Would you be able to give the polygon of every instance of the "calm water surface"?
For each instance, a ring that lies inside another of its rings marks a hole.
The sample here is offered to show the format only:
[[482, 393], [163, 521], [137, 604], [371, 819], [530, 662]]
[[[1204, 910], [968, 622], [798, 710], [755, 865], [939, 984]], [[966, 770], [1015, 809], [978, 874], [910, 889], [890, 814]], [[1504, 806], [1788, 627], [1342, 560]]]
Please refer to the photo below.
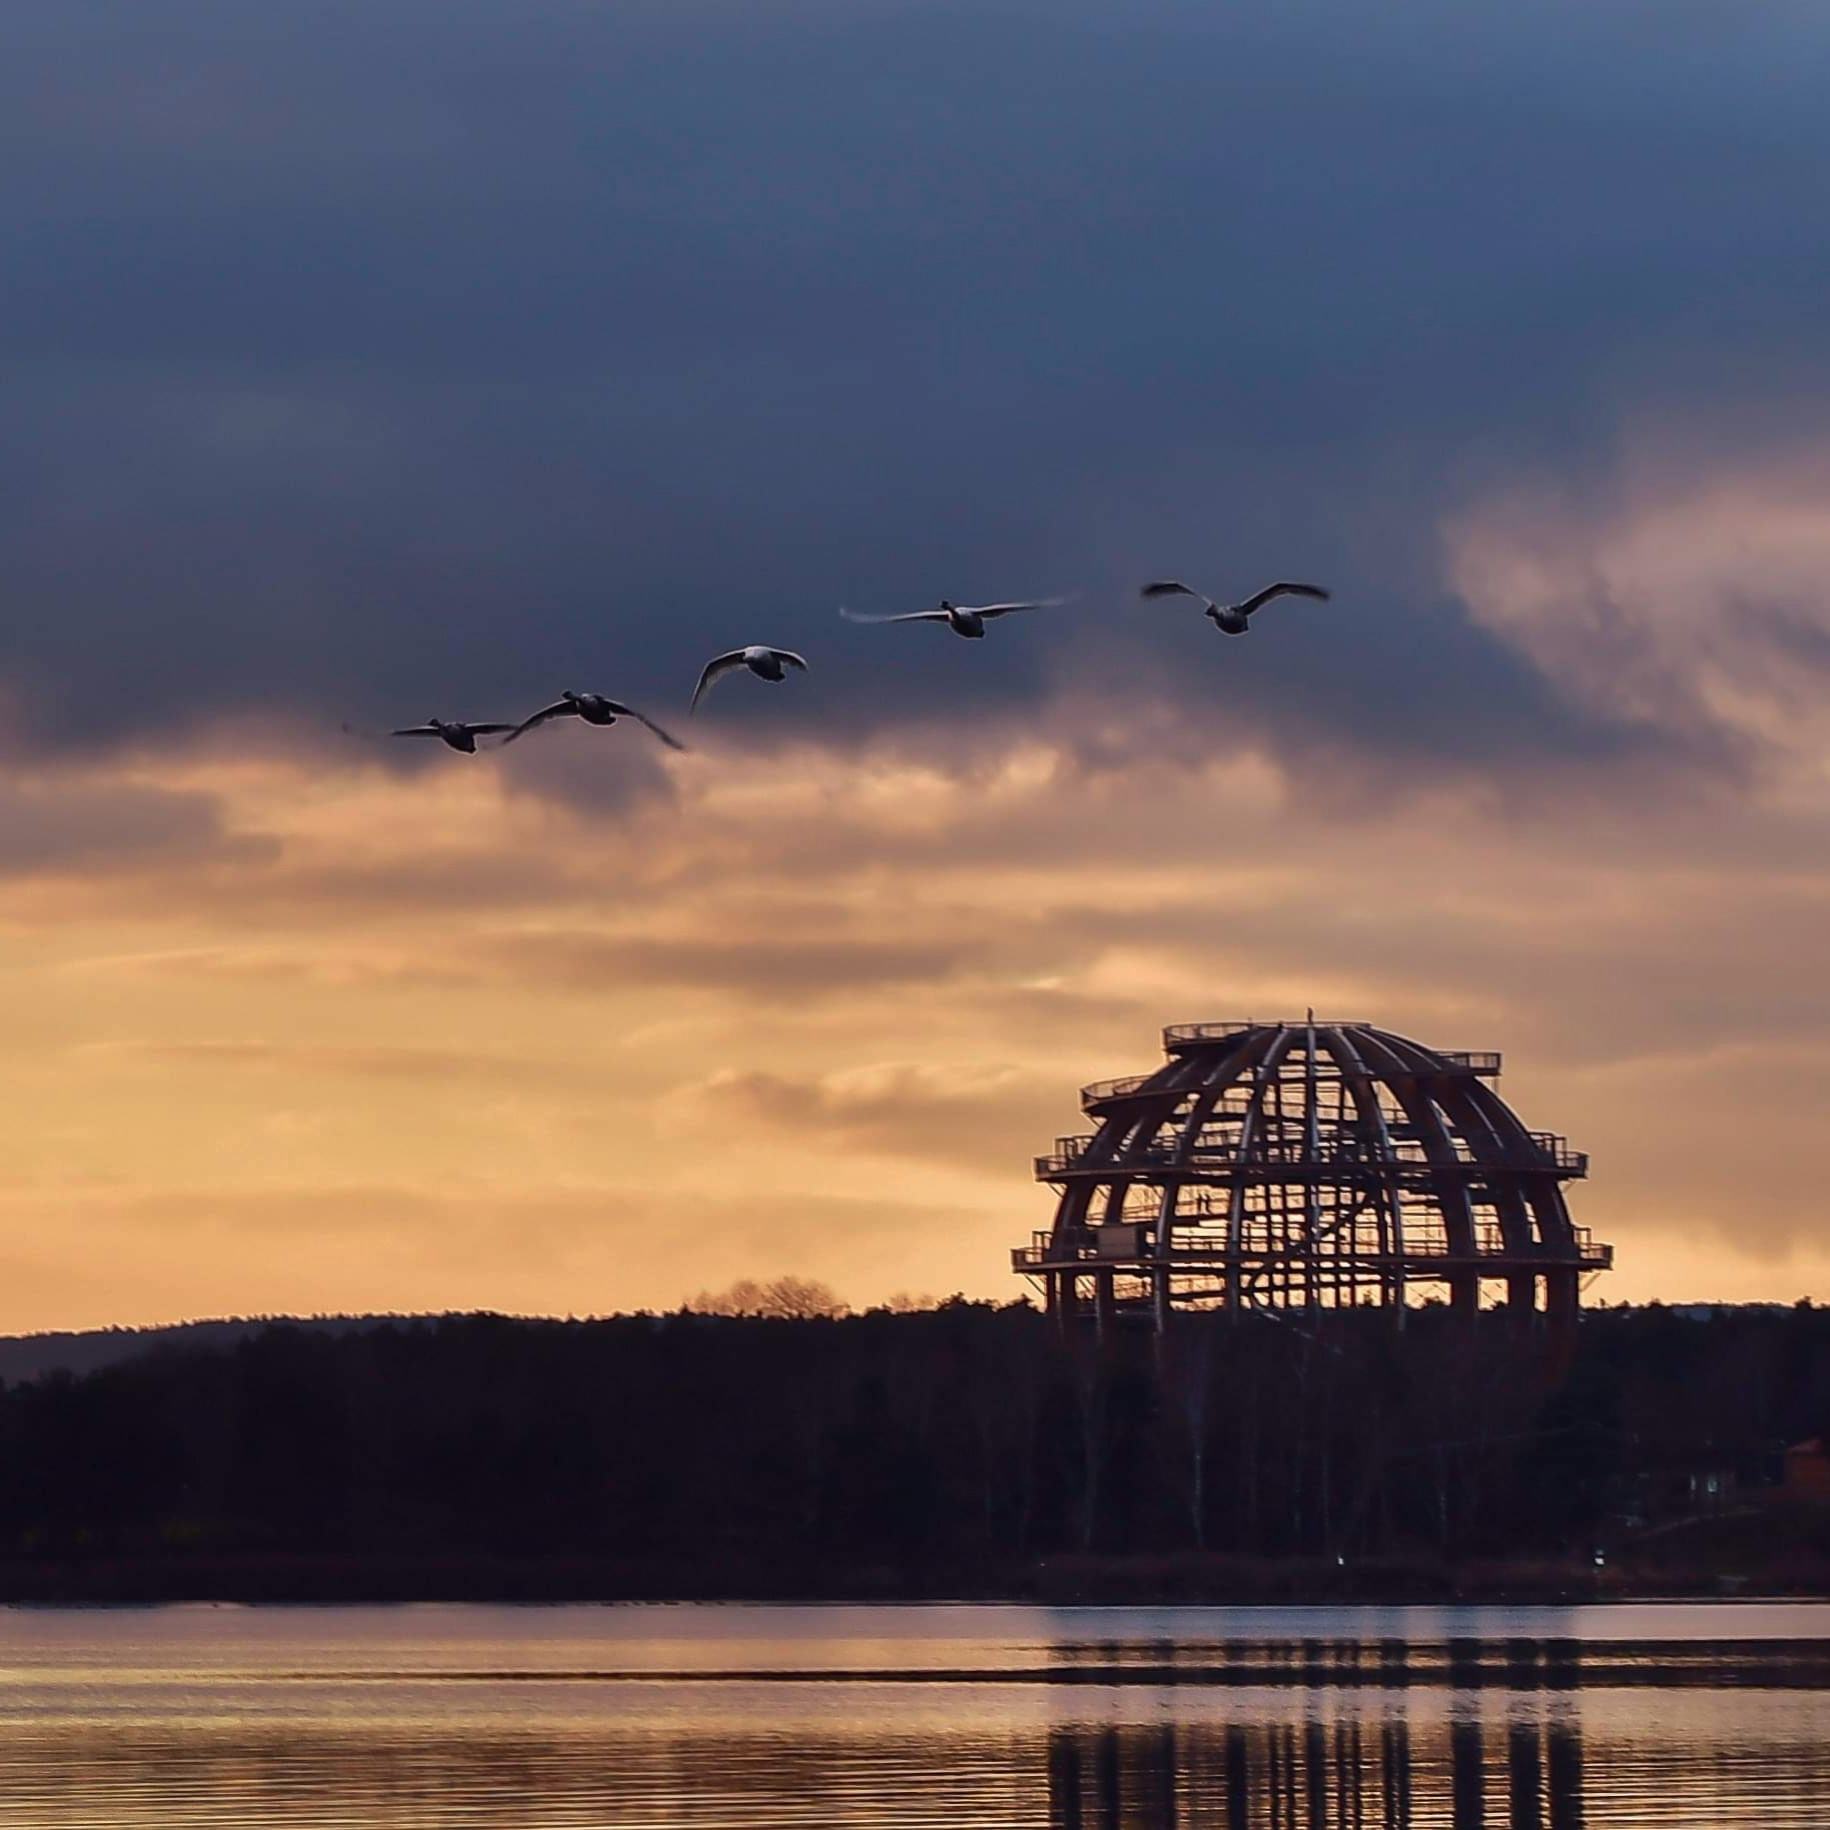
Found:
[[1224, 1826], [1228, 1830], [1358, 1830], [1362, 1827], [1830, 1826], [1830, 1606], [1742, 1603], [1563, 1609], [1129, 1609], [736, 1607], [0, 1610], [0, 1822], [9, 1830], [396, 1827], [669, 1826]]

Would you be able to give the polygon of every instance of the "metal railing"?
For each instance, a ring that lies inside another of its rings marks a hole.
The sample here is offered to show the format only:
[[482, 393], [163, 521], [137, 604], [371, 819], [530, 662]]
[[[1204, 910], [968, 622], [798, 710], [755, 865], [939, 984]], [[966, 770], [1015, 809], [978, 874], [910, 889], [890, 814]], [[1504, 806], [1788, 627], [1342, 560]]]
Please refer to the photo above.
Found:
[[[1253, 1030], [1268, 1027], [1295, 1029], [1307, 1026], [1286, 1022], [1269, 1025], [1247, 1020], [1223, 1021], [1169, 1025], [1161, 1032], [1164, 1053], [1171, 1054], [1210, 1043], [1224, 1041]], [[1447, 1050], [1435, 1052], [1452, 1070], [1481, 1077], [1495, 1077], [1501, 1072], [1502, 1056], [1496, 1051]], [[1352, 1030], [1373, 1027], [1362, 1022], [1316, 1019], [1312, 1027], [1318, 1031], [1331, 1029]]]
[[1576, 1176], [1586, 1176], [1589, 1165], [1589, 1153], [1570, 1148], [1566, 1138], [1560, 1135], [1544, 1132], [1532, 1132], [1530, 1136], [1540, 1155], [1555, 1169]]
[[[1502, 1056], [1496, 1051], [1438, 1050], [1437, 1059], [1449, 1073], [1479, 1078], [1495, 1078], [1501, 1073]], [[1088, 1083], [1081, 1090], [1081, 1105], [1086, 1110], [1137, 1094], [1160, 1070]], [[1172, 1054], [1203, 1042], [1236, 1034], [1255, 1026], [1239, 1023], [1170, 1026], [1163, 1031], [1164, 1052]], [[1339, 1069], [1329, 1064], [1325, 1077], [1331, 1080], [1339, 1079]], [[1382, 1078], [1375, 1071], [1374, 1080]]]
[[[1222, 1228], [1200, 1231], [1178, 1228], [1171, 1241], [1171, 1263], [1241, 1264], [1309, 1262], [1325, 1267], [1332, 1258], [1364, 1267], [1383, 1261], [1403, 1263], [1413, 1274], [1428, 1277], [1462, 1265], [1477, 1270], [1485, 1261], [1496, 1264], [1492, 1275], [1502, 1274], [1501, 1265], [1531, 1262], [1590, 1270], [1611, 1268], [1613, 1246], [1595, 1241], [1589, 1228], [1573, 1225], [1569, 1244], [1533, 1240], [1522, 1248], [1509, 1247], [1497, 1223], [1485, 1219], [1477, 1226], [1473, 1258], [1450, 1251], [1440, 1227], [1407, 1238], [1403, 1254], [1371, 1250], [1362, 1243], [1326, 1239], [1309, 1246], [1299, 1241], [1276, 1242], [1248, 1232], [1238, 1252], [1230, 1250]], [[1141, 1236], [1137, 1253], [1118, 1261], [1100, 1249], [1096, 1228], [1064, 1228], [1060, 1235], [1035, 1231], [1029, 1245], [1012, 1248], [1012, 1268], [1022, 1273], [1060, 1265], [1145, 1265], [1158, 1261]]]
[[1153, 1074], [1138, 1074], [1091, 1083], [1081, 1089], [1081, 1102], [1084, 1109], [1133, 1094], [1152, 1078]]
[[1269, 1028], [1300, 1030], [1312, 1026], [1317, 1032], [1332, 1029], [1363, 1029], [1371, 1027], [1363, 1021], [1316, 1018], [1312, 1025], [1285, 1020], [1274, 1023], [1265, 1023], [1254, 1020], [1235, 1020], [1169, 1025], [1162, 1030], [1162, 1045], [1166, 1052], [1226, 1039], [1255, 1030]]
[[1230, 1021], [1169, 1025], [1162, 1030], [1162, 1047], [1166, 1053], [1212, 1041], [1224, 1040], [1262, 1026], [1249, 1021], [1234, 1020]]
[[1334, 1153], [1312, 1158], [1261, 1145], [1242, 1163], [1229, 1137], [1197, 1145], [1184, 1156], [1179, 1146], [1155, 1144], [1127, 1149], [1120, 1160], [1086, 1167], [1084, 1161], [1096, 1135], [1057, 1138], [1054, 1151], [1034, 1158], [1035, 1177], [1044, 1182], [1080, 1172], [1112, 1177], [1171, 1170], [1192, 1176], [1226, 1174], [1241, 1167], [1256, 1179], [1275, 1179], [1275, 1172], [1284, 1172], [1293, 1180], [1330, 1180], [1387, 1166], [1419, 1171], [1441, 1166], [1476, 1174], [1532, 1173], [1548, 1170], [1575, 1179], [1588, 1175], [1589, 1153], [1571, 1148], [1564, 1136], [1534, 1131], [1530, 1148], [1478, 1156], [1459, 1156], [1453, 1164], [1434, 1165], [1420, 1141], [1395, 1139], [1388, 1154], [1356, 1150], [1359, 1139], [1343, 1138]]

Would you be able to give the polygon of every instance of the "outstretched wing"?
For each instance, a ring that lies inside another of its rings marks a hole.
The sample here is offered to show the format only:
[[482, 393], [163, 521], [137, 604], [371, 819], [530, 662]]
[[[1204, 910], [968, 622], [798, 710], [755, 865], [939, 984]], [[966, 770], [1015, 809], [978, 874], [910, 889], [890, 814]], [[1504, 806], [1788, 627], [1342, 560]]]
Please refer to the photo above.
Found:
[[861, 624], [885, 624], [930, 621], [944, 622], [948, 620], [948, 612], [937, 609], [883, 616], [863, 615], [841, 605], [839, 614], [846, 619]]
[[1065, 597], [1057, 596], [1042, 599], [999, 603], [981, 606], [962, 606], [960, 607], [985, 619], [991, 619], [1014, 613], [1055, 606], [1068, 601]]
[[1140, 588], [1140, 598], [1147, 600], [1173, 596], [1187, 596], [1206, 602], [1204, 595], [1181, 581], [1172, 579], [1151, 581]]
[[656, 723], [632, 707], [613, 700], [604, 701], [614, 715], [632, 718], [641, 723], [669, 747], [682, 752], [688, 747]]
[[511, 743], [531, 729], [554, 717], [574, 713], [576, 709], [572, 701], [563, 698], [542, 708], [512, 728], [504, 738], [504, 743]]
[[508, 723], [485, 722], [468, 724], [465, 728], [472, 733], [481, 735], [506, 733], [513, 734], [522, 727]]
[[1268, 602], [1280, 596], [1297, 596], [1324, 601], [1329, 600], [1331, 594], [1328, 590], [1314, 585], [1280, 580], [1268, 586], [1241, 602], [1237, 607], [1241, 613], [1249, 616]]
[[706, 663], [692, 697], [689, 712], [695, 711], [703, 695], [713, 683], [734, 668], [744, 665], [744, 652], [740, 649], [717, 656]]
[[[442, 732], [434, 725], [428, 723], [413, 727], [404, 727], [391, 730], [388, 734], [392, 736], [440, 736]], [[344, 729], [353, 733], [353, 727], [345, 725]]]
[[778, 661], [802, 671], [809, 671], [808, 662], [799, 654], [773, 647], [770, 652]]

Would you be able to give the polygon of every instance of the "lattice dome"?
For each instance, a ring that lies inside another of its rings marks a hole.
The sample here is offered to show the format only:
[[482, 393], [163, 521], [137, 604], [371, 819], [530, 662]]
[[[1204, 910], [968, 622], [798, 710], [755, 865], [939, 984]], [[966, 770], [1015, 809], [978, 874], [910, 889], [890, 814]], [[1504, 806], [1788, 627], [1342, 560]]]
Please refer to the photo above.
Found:
[[1587, 1175], [1588, 1159], [1556, 1134], [1528, 1130], [1494, 1090], [1498, 1054], [1436, 1051], [1366, 1024], [1301, 1021], [1178, 1025], [1163, 1032], [1166, 1063], [1152, 1073], [1086, 1086], [1081, 1105], [1098, 1129], [1062, 1140], [1035, 1164], [1037, 1177], [1060, 1193], [1053, 1226], [1013, 1254], [1014, 1269], [1043, 1283], [1052, 1311], [1070, 1315], [1090, 1296], [1103, 1317], [1146, 1308], [1162, 1323], [1174, 1307], [1288, 1311], [1383, 1305], [1399, 1318], [1416, 1285], [1431, 1286], [1468, 1313], [1495, 1297], [1522, 1318], [1537, 1312], [1539, 1290], [1553, 1322], [1573, 1319], [1584, 1275], [1609, 1267], [1612, 1252], [1570, 1221], [1564, 1184]]

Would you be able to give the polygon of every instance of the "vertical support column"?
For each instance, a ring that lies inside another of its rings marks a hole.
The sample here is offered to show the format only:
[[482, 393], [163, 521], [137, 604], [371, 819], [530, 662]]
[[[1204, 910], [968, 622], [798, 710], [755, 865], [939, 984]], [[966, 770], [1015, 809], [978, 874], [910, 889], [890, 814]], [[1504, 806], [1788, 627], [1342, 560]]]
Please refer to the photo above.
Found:
[[1580, 1289], [1580, 1271], [1572, 1267], [1554, 1269], [1545, 1273], [1546, 1328], [1552, 1365], [1560, 1371], [1566, 1369], [1575, 1352]]
[[1110, 1338], [1116, 1319], [1115, 1280], [1113, 1270], [1101, 1269], [1093, 1272], [1095, 1317], [1098, 1337], [1103, 1342]]
[[1321, 1287], [1324, 1277], [1320, 1239], [1318, 1168], [1320, 1154], [1316, 1041], [1312, 1008], [1308, 1013], [1305, 1028], [1303, 1221], [1306, 1304], [1312, 1320], [1321, 1306]]
[[1546, 1310], [1553, 1330], [1574, 1330], [1579, 1304], [1579, 1272], [1572, 1268], [1548, 1271], [1545, 1275]]
[[1521, 1336], [1530, 1335], [1536, 1320], [1536, 1295], [1537, 1277], [1532, 1271], [1514, 1271], [1507, 1273], [1507, 1311], [1515, 1333]]
[[1051, 1285], [1055, 1293], [1054, 1310], [1058, 1324], [1064, 1331], [1072, 1328], [1078, 1320], [1080, 1309], [1079, 1278], [1077, 1273], [1064, 1271], [1052, 1274]]

